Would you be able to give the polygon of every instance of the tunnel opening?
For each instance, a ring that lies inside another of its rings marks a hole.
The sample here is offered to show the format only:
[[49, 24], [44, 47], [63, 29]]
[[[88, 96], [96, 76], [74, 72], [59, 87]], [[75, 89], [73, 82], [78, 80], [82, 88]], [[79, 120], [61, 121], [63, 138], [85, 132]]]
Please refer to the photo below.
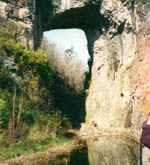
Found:
[[[102, 26], [103, 19], [99, 12], [100, 6], [100, 4], [94, 5], [89, 5], [89, 4], [85, 6], [80, 8], [75, 8], [68, 10], [67, 10], [60, 14], [58, 14], [49, 21], [45, 27], [44, 31], [48, 31], [64, 29], [65, 30], [78, 29], [83, 30], [86, 36], [87, 42], [87, 48], [90, 56], [90, 60], [88, 60], [88, 63], [89, 71], [84, 73], [84, 82], [83, 87], [81, 91], [76, 90], [75, 86], [71, 86], [67, 83], [65, 83], [69, 80], [66, 78], [65, 79], [61, 77], [59, 72], [58, 71], [55, 77], [54, 89], [55, 97], [54, 106], [58, 109], [60, 109], [63, 113], [69, 117], [72, 123], [73, 127], [78, 128], [80, 127], [80, 123], [85, 122], [85, 114], [86, 116], [85, 107], [85, 101], [87, 96], [87, 92], [84, 92], [88, 90], [91, 78], [91, 71], [93, 60], [93, 52], [94, 42], [100, 37], [102, 29], [103, 24]], [[80, 41], [79, 37], [77, 42]], [[70, 46], [69, 49], [71, 48]]]
[[80, 29], [74, 29], [62, 29], [52, 30], [44, 32], [43, 37], [42, 48], [46, 53], [49, 59], [49, 61], [51, 65], [54, 69], [56, 73], [54, 77], [54, 108], [59, 109], [71, 120], [73, 127], [79, 127], [79, 123], [84, 122], [85, 116], [85, 96], [84, 87], [86, 76], [89, 72], [89, 69], [88, 62], [90, 58], [87, 47], [87, 40], [84, 32]]

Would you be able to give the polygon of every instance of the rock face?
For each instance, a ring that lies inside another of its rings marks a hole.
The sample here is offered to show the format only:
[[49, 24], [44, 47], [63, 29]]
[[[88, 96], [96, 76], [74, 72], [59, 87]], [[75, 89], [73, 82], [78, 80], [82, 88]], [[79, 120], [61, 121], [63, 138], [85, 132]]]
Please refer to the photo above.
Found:
[[138, 165], [140, 164], [139, 159], [140, 155], [139, 150], [139, 146], [133, 140], [125, 139], [117, 137], [108, 137], [103, 136], [95, 139], [91, 139], [87, 141], [88, 147], [88, 154], [89, 164], [92, 165], [120, 165], [131, 165], [135, 164]]
[[23, 44], [29, 48], [33, 48], [33, 34], [32, 36], [33, 31], [32, 29], [33, 23], [32, 23], [34, 15], [33, 14], [28, 7], [28, 4], [24, 5], [23, 3], [16, 4], [10, 1], [10, 3], [2, 2], [0, 0], [0, 11], [1, 23], [8, 20], [16, 27], [16, 33], [18, 40], [20, 40]]
[[131, 126], [132, 106], [132, 99], [130, 79], [130, 70], [129, 68], [134, 58], [136, 51], [136, 42], [135, 25], [132, 20], [132, 16], [126, 5], [125, 5], [119, 1], [111, 1], [103, 0], [101, 7], [100, 12], [104, 17], [108, 21], [109, 27], [103, 27], [103, 32], [99, 39], [95, 41], [94, 46], [94, 52], [92, 72], [92, 81], [90, 86], [89, 93], [86, 104], [87, 110], [87, 116], [86, 118], [87, 122], [95, 121], [101, 127], [127, 127]]
[[126, 1], [114, 0], [110, 1], [104, 0], [101, 5], [100, 12], [104, 17], [107, 21], [108, 25], [103, 27], [103, 32], [101, 36], [95, 41], [94, 46], [94, 50], [92, 72], [92, 78], [90, 86], [89, 93], [86, 103], [86, 111], [87, 113], [86, 120], [89, 124], [93, 121], [97, 123], [99, 127], [115, 127], [130, 128], [128, 127], [140, 128], [142, 120], [144, 119], [147, 109], [145, 108], [149, 107], [149, 80], [148, 76], [149, 60], [148, 53], [149, 47], [148, 34], [149, 20], [148, 21], [149, 9], [148, 11], [149, 2], [145, 4], [141, 2], [137, 3], [131, 3]]
[[[51, 13], [49, 12], [48, 14], [47, 12], [51, 7], [51, 5], [50, 0], [46, 0], [45, 3], [41, 2], [40, 2], [37, 0], [27, 0], [29, 1], [23, 0], [15, 0], [17, 1], [11, 0], [2, 0], [4, 1], [0, 1], [0, 22], [1, 26], [3, 24], [9, 23], [9, 25], [13, 26], [15, 29], [16, 30], [15, 35], [19, 41], [21, 41], [23, 45], [25, 45], [27, 48], [32, 49], [37, 47], [40, 46], [40, 41], [42, 34], [42, 30], [44, 27], [46, 21], [47, 23], [47, 19], [50, 18]], [[44, 8], [45, 8], [45, 10], [41, 10]]]

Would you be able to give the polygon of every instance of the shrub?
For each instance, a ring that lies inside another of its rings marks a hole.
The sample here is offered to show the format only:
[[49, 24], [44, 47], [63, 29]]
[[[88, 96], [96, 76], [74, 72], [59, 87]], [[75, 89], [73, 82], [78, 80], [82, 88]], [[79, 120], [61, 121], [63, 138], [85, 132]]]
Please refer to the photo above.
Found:
[[[17, 139], [23, 136], [22, 134], [26, 134], [27, 127], [24, 125], [30, 126], [34, 124], [38, 115], [42, 111], [43, 114], [50, 113], [53, 106], [53, 98], [52, 94], [53, 84], [53, 76], [54, 72], [49, 64], [48, 59], [43, 51], [39, 49], [35, 51], [25, 49], [20, 43], [15, 41], [7, 31], [0, 27], [0, 128], [8, 128], [8, 135], [10, 143], [14, 144]], [[24, 131], [21, 130], [24, 126]]]
[[54, 95], [54, 81], [56, 81], [55, 75], [56, 75], [55, 71], [52, 68], [47, 57], [43, 51], [39, 49], [35, 51], [25, 49], [22, 45], [13, 38], [14, 34], [10, 35], [7, 29], [0, 28], [0, 127], [5, 136], [5, 145], [13, 146], [19, 141], [31, 140], [33, 138], [52, 137], [54, 138], [60, 131], [62, 124], [69, 120], [62, 114], [60, 110], [55, 110], [53, 105]]

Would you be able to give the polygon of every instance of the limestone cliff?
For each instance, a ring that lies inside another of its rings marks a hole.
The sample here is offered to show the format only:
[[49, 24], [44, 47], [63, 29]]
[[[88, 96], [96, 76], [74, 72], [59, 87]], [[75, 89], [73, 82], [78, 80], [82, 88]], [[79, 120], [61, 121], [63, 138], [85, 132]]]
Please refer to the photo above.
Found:
[[0, 26], [9, 22], [15, 29], [16, 30], [16, 34], [15, 34], [17, 39], [22, 42], [23, 45], [30, 49], [37, 48], [39, 45], [40, 47], [40, 41], [42, 36], [42, 32], [45, 26], [45, 25], [51, 17], [52, 13], [50, 11], [51, 5], [51, 1], [49, 0], [45, 0], [44, 2], [36, 0], [1, 0], [0, 3]]
[[99, 127], [131, 127], [131, 118], [133, 110], [133, 104], [131, 83], [131, 79], [132, 79], [130, 75], [132, 63], [136, 54], [136, 47], [137, 43], [136, 36], [136, 31], [135, 16], [131, 8], [128, 8], [126, 0], [124, 3], [120, 1], [112, 1], [104, 0], [101, 5], [100, 12], [103, 15], [107, 22], [107, 25], [103, 27], [102, 35], [95, 41], [94, 46], [93, 64], [92, 71], [92, 78], [88, 97], [86, 102], [87, 114], [86, 118], [87, 122], [95, 121]]
[[107, 0], [103, 0], [102, 4], [100, 8], [100, 14], [104, 16], [107, 21], [107, 26], [104, 26], [102, 35], [95, 41], [94, 46], [94, 50], [92, 72], [92, 77], [89, 92], [86, 103], [86, 113], [87, 111], [86, 121], [89, 123], [93, 121], [97, 123], [99, 127], [116, 127], [127, 128], [131, 127], [136, 128], [140, 128], [141, 122], [143, 121], [146, 114], [149, 109], [149, 63], [149, 43], [148, 39], [149, 29], [149, 22], [148, 18], [149, 14], [149, 1], [145, 4], [143, 1], [141, 2], [114, 0], [111, 1]]
[[89, 52], [92, 58], [91, 69], [91, 77], [88, 94], [86, 102], [86, 122], [89, 123], [96, 122], [98, 127], [140, 128], [141, 123], [144, 119], [150, 107], [150, 80], [149, 75], [150, 63], [149, 52], [150, 46], [149, 39], [150, 23], [149, 19], [150, 13], [150, 2], [142, 0], [137, 1], [131, 0], [62, 0], [45, 1], [31, 0], [27, 1], [25, 0], [15, 1], [9, 0], [4, 2], [0, 1], [0, 14], [1, 22], [10, 19], [17, 25], [17, 38], [23, 42], [27, 47], [31, 48], [39, 46], [43, 31], [45, 30], [65, 28], [79, 28], [85, 31], [88, 41]]

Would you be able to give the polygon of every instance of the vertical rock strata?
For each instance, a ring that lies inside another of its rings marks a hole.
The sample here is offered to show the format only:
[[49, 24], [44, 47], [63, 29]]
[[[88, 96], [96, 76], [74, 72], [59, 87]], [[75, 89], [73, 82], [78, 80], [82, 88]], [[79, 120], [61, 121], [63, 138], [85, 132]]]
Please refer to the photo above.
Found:
[[140, 5], [137, 9], [138, 18], [137, 21], [138, 28], [137, 29], [137, 49], [136, 47], [137, 54], [132, 64], [131, 74], [132, 76], [132, 90], [134, 102], [133, 103], [133, 110], [132, 121], [134, 126], [138, 127], [145, 118], [150, 110], [150, 18], [150, 2], [148, 2], [144, 5]]
[[148, 21], [149, 13], [149, 1], [145, 4], [142, 2], [135, 3], [130, 1], [112, 0], [103, 0], [100, 10], [100, 12], [104, 17], [105, 20], [107, 20], [107, 26], [103, 26], [103, 33], [99, 38], [94, 44], [93, 66], [92, 69], [92, 78], [89, 90], [89, 94], [86, 101], [86, 113], [87, 111], [86, 120], [89, 123], [96, 122], [99, 127], [106, 127], [129, 128], [129, 127], [140, 128], [141, 123], [145, 117], [143, 113], [147, 114], [148, 108], [150, 112], [150, 98], [149, 94], [150, 90], [149, 85], [150, 81], [149, 76], [149, 65], [150, 61], [149, 54], [149, 45], [150, 45], [148, 37], [149, 37], [149, 19]]

